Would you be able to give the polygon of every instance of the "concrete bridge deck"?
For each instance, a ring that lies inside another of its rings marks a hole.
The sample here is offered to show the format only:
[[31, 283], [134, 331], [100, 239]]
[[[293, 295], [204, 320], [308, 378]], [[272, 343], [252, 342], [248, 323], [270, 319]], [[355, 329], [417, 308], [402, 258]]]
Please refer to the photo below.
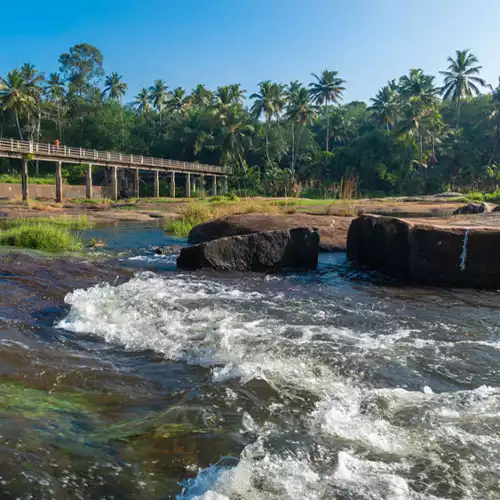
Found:
[[191, 192], [191, 174], [197, 174], [201, 176], [200, 184], [203, 189], [205, 176], [212, 176], [212, 190], [216, 195], [217, 189], [217, 177], [223, 177], [225, 188], [227, 184], [227, 176], [231, 173], [226, 167], [159, 158], [116, 152], [111, 152], [52, 144], [10, 139], [0, 139], [0, 157], [19, 159], [23, 161], [22, 176], [22, 196], [24, 201], [29, 198], [28, 160], [34, 160], [52, 162], [56, 163], [56, 198], [59, 202], [63, 199], [62, 186], [62, 163], [81, 164], [88, 164], [87, 181], [87, 197], [92, 199], [92, 165], [108, 167], [112, 169], [111, 183], [112, 187], [112, 199], [118, 199], [118, 192], [117, 169], [135, 169], [136, 194], [138, 198], [139, 188], [139, 170], [148, 170], [155, 172], [154, 183], [154, 196], [159, 197], [159, 175], [161, 171], [170, 173], [170, 195], [175, 197], [175, 173], [185, 174], [186, 184], [186, 196], [189, 197]]

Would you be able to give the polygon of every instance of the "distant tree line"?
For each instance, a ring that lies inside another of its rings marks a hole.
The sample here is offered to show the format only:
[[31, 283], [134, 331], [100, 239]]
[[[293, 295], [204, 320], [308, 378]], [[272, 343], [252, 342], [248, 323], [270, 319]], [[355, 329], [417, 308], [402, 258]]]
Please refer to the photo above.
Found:
[[434, 77], [417, 68], [380, 88], [369, 104], [357, 101], [341, 104], [346, 83], [336, 71], [326, 70], [312, 77], [307, 85], [298, 81], [284, 84], [267, 80], [259, 83], [257, 92], [250, 95], [237, 83], [210, 89], [200, 84], [189, 92], [180, 87], [172, 89], [161, 78], [143, 89], [129, 102], [125, 102], [127, 83], [116, 71], [105, 75], [102, 52], [88, 44], [78, 44], [59, 57], [59, 73], [45, 75], [29, 62], [0, 77], [0, 136], [36, 141], [60, 140], [63, 144], [231, 166], [234, 172], [233, 189], [250, 194], [288, 195], [302, 193], [319, 196], [333, 195], [342, 178], [355, 176], [359, 181], [359, 189], [366, 194], [401, 193], [429, 193], [452, 189], [495, 189], [500, 178], [500, 84], [494, 89], [481, 78], [479, 60], [468, 50], [458, 51], [448, 59], [446, 70], [440, 72], [445, 83], [439, 88]]

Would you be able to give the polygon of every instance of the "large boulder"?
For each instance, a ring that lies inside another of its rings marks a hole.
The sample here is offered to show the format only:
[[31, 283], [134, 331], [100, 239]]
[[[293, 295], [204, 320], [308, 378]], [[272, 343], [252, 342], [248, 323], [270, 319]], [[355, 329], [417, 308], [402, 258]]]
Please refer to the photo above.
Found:
[[500, 229], [488, 227], [464, 227], [448, 225], [436, 225], [422, 221], [412, 221], [372, 215], [364, 215], [353, 221], [349, 231], [347, 243], [347, 255], [350, 260], [382, 272], [387, 275], [411, 282], [451, 286], [498, 288], [500, 284], [500, 255], [498, 251], [500, 243]]
[[319, 232], [310, 228], [293, 228], [295, 229], [263, 232], [244, 235], [225, 237], [183, 248], [177, 260], [177, 267], [181, 269], [212, 269], [234, 271], [277, 272], [283, 270], [311, 270], [317, 268], [319, 244]]
[[191, 231], [188, 237], [188, 243], [193, 244], [201, 243], [224, 237], [279, 230], [285, 230], [303, 227], [310, 227], [317, 228], [320, 234], [320, 243], [319, 248], [321, 252], [345, 251], [346, 245], [347, 232], [352, 219], [351, 217], [336, 217], [321, 215], [299, 214], [278, 214], [274, 215], [262, 214], [237, 214], [197, 225]]
[[495, 209], [495, 205], [490, 203], [471, 203], [459, 208], [453, 212], [453, 215], [465, 215], [476, 214], [487, 213], [491, 212]]

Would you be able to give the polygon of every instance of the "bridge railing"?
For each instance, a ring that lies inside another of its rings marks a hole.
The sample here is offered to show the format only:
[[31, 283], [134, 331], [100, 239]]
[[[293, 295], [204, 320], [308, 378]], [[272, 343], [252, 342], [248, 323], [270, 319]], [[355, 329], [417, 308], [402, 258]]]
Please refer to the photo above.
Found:
[[107, 162], [111, 163], [115, 162], [136, 167], [143, 165], [146, 167], [155, 167], [184, 171], [191, 171], [196, 170], [202, 173], [229, 174], [229, 169], [224, 167], [173, 160], [115, 152], [111, 152], [89, 149], [66, 146], [57, 146], [52, 144], [18, 140], [12, 139], [0, 139], [0, 151], [7, 151], [15, 153], [38, 154], [56, 157], [61, 157], [70, 159], [87, 160], [89, 164], [93, 161]]

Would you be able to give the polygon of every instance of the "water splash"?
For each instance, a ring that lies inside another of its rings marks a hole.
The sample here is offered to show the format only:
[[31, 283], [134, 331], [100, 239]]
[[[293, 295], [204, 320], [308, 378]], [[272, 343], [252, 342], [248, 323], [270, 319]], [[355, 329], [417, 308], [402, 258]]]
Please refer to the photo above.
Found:
[[460, 268], [462, 272], [464, 272], [466, 268], [467, 250], [468, 244], [468, 240], [469, 228], [466, 228], [465, 235], [464, 233], [463, 247], [462, 251], [461, 258]]

